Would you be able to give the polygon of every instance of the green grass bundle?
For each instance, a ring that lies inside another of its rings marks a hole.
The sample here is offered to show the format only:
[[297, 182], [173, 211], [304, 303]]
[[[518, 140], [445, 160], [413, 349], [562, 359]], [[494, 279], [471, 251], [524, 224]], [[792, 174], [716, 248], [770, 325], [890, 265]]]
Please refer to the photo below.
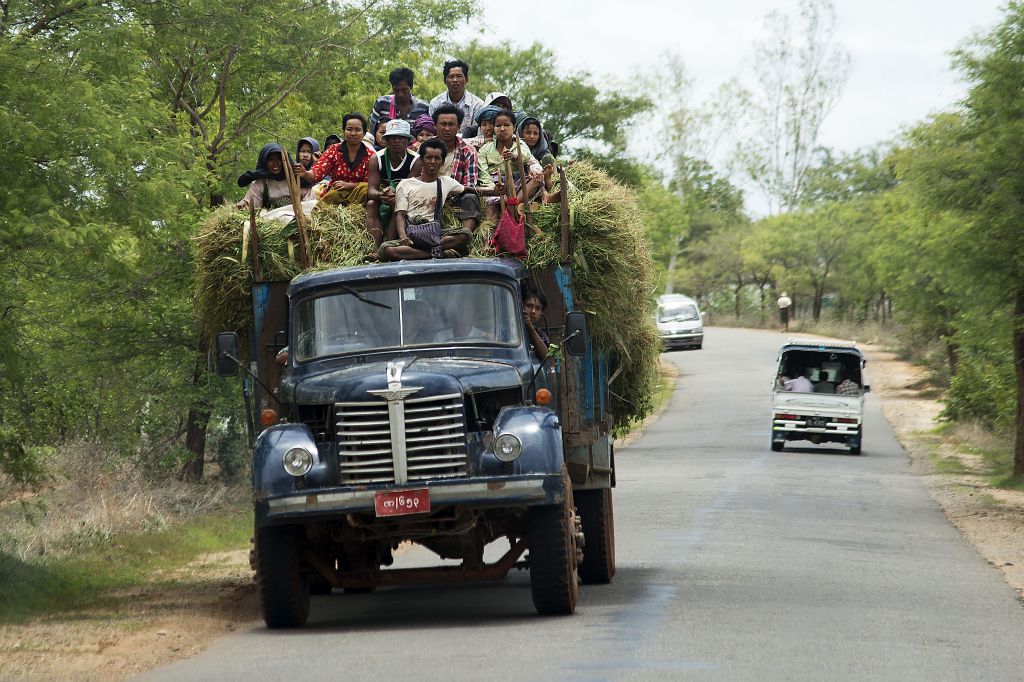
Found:
[[[615, 429], [621, 433], [650, 412], [657, 378], [657, 359], [662, 347], [653, 319], [654, 266], [647, 247], [642, 213], [634, 193], [588, 163], [577, 163], [567, 168], [574, 249], [571, 261], [575, 291], [580, 307], [588, 313], [589, 330], [597, 346], [612, 354], [620, 371], [610, 387]], [[197, 295], [198, 314], [208, 335], [231, 329], [244, 333], [252, 323], [251, 296], [251, 239], [243, 259], [243, 226], [248, 224], [248, 213], [224, 206], [208, 215], [196, 237]], [[365, 228], [365, 213], [362, 207], [325, 207], [320, 207], [310, 215], [309, 238], [314, 270], [362, 264], [374, 248]], [[282, 223], [257, 219], [262, 277], [269, 280], [288, 280], [300, 273], [296, 239]], [[540, 267], [560, 262], [560, 210], [558, 204], [546, 204], [533, 211], [533, 218], [542, 233], [530, 237], [527, 267]], [[485, 223], [478, 229], [470, 248], [470, 257], [488, 257], [494, 255], [487, 246], [492, 226]], [[453, 213], [446, 208], [442, 218], [447, 225], [459, 224]]]
[[[615, 429], [621, 433], [627, 430], [630, 422], [641, 419], [650, 413], [658, 377], [657, 364], [662, 345], [654, 320], [653, 294], [655, 290], [654, 266], [646, 241], [643, 213], [633, 190], [620, 184], [589, 163], [580, 162], [566, 168], [569, 187], [569, 204], [572, 218], [573, 252], [571, 260], [574, 292], [580, 308], [588, 312], [588, 328], [596, 345], [614, 356], [620, 372], [610, 387]], [[539, 267], [560, 261], [560, 206], [548, 203], [533, 213], [542, 234], [531, 238], [526, 264], [530, 267]]]

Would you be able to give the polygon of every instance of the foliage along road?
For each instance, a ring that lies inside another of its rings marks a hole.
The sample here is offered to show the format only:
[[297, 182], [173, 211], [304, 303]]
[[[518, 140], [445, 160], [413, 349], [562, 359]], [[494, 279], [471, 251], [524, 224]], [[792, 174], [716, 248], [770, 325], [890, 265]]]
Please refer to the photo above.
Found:
[[[872, 394], [868, 397], [864, 454], [858, 458], [837, 447], [788, 447], [782, 454], [769, 451], [769, 386], [775, 354], [784, 337], [768, 333], [715, 328], [707, 330], [704, 350], [666, 355], [680, 370], [680, 380], [668, 410], [638, 441], [619, 451], [616, 499], [618, 573], [612, 585], [583, 587], [577, 615], [558, 619], [534, 616], [526, 574], [513, 574], [503, 584], [389, 589], [366, 595], [315, 597], [309, 627], [299, 632], [268, 632], [259, 624], [220, 640], [202, 655], [144, 675], [147, 680], [287, 678], [301, 679], [411, 677], [418, 679], [650, 679], [653, 675], [726, 679], [1017, 679], [1024, 668], [1024, 612], [1011, 589], [948, 522], [914, 474]], [[422, 559], [425, 555], [409, 551], [403, 561]]]

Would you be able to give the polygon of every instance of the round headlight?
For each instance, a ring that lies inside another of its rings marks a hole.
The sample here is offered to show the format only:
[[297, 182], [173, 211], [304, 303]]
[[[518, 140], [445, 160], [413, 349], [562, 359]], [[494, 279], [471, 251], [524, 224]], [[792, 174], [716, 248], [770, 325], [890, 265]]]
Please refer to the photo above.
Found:
[[494, 451], [497, 458], [504, 462], [511, 462], [518, 458], [522, 452], [522, 444], [518, 437], [510, 433], [506, 433], [497, 437], [494, 442]]
[[293, 448], [286, 452], [283, 459], [283, 464], [287, 474], [297, 477], [303, 476], [309, 472], [313, 464], [313, 455], [307, 450], [303, 448]]

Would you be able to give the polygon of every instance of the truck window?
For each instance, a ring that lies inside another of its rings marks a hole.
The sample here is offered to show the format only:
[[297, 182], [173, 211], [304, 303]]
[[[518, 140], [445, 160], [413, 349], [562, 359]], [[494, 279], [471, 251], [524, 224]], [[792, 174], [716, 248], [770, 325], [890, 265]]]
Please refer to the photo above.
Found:
[[297, 311], [296, 334], [297, 360], [303, 361], [326, 356], [402, 348], [459, 345], [519, 345], [522, 323], [512, 288], [491, 283], [462, 282], [380, 290], [359, 290], [362, 297], [389, 307], [374, 306], [349, 293], [332, 294], [300, 302]]

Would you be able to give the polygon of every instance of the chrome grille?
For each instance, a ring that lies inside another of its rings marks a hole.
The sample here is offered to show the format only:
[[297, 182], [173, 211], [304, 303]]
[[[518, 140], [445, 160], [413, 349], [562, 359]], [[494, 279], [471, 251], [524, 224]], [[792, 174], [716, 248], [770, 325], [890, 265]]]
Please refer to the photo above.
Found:
[[[462, 477], [467, 475], [463, 398], [460, 394], [412, 398], [403, 401], [406, 462], [406, 480], [417, 481], [439, 478]], [[384, 401], [336, 403], [336, 426], [341, 484], [395, 482], [396, 476], [392, 438], [395, 431], [390, 423], [388, 403]]]

